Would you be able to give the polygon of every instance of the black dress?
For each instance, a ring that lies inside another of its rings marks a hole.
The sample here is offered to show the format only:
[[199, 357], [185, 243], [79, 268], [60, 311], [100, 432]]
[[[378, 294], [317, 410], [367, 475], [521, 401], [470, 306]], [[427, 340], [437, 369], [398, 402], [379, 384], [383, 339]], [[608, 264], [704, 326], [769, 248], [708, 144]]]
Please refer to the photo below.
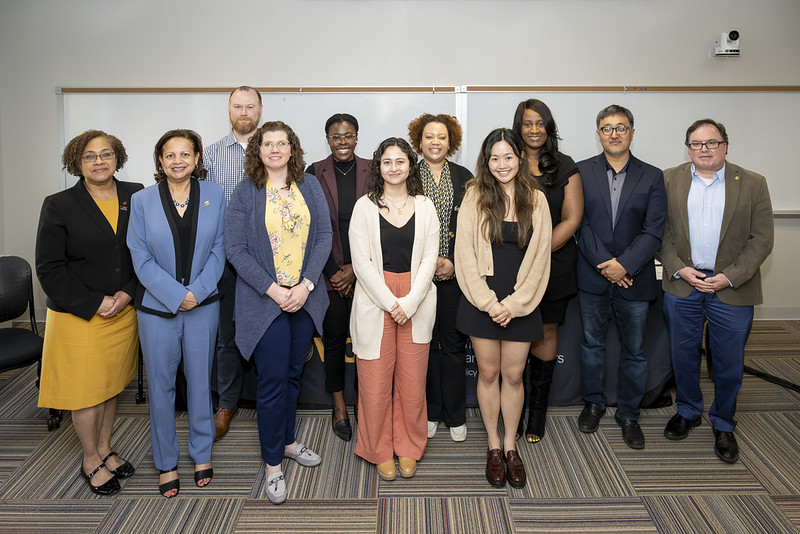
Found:
[[[531, 342], [543, 338], [542, 322], [538, 307], [529, 315], [513, 318], [505, 328], [493, 321], [487, 312], [481, 311], [471, 304], [462, 293], [458, 309], [456, 323], [457, 329], [468, 335], [480, 338], [509, 341]], [[499, 301], [513, 293], [518, 271], [527, 249], [527, 245], [521, 249], [518, 245], [518, 231], [517, 223], [503, 221], [502, 226], [503, 244], [492, 243], [492, 253], [495, 276], [487, 276], [486, 283], [495, 293]], [[529, 232], [528, 239], [532, 236], [532, 228]]]
[[[562, 247], [551, 254], [551, 267], [548, 285], [540, 306], [544, 323], [562, 324], [565, 319], [566, 308], [570, 299], [577, 294], [577, 257], [578, 253], [577, 244], [574, 237], [570, 237]], [[551, 216], [552, 225], [554, 229], [562, 220], [562, 211], [565, 195], [565, 188], [569, 182], [569, 178], [578, 172], [577, 166], [572, 158], [558, 151], [559, 165], [556, 179], [553, 184], [547, 185], [542, 178], [538, 176], [548, 202]]]

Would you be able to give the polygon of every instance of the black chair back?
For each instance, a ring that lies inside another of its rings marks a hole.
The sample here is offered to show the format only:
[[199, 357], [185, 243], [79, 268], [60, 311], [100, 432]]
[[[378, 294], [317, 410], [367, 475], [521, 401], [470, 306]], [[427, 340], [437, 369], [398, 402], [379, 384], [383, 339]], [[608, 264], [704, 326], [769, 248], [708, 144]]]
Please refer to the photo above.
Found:
[[0, 323], [17, 318], [24, 314], [26, 309], [30, 309], [31, 325], [32, 330], [38, 334], [36, 326], [33, 297], [32, 275], [30, 266], [25, 259], [15, 256], [1, 256], [0, 261]]
[[31, 268], [25, 259], [14, 256], [0, 256], [0, 323], [12, 320], [22, 316], [27, 308], [29, 312], [31, 330], [19, 328], [0, 328], [0, 371], [4, 371], [24, 367], [41, 360], [43, 340], [39, 336], [35, 316]]

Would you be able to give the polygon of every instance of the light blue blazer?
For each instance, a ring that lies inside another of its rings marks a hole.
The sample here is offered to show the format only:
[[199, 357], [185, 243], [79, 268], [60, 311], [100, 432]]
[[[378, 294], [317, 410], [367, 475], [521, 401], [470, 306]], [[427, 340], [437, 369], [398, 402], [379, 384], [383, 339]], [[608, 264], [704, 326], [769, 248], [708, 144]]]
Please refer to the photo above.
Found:
[[197, 208], [194, 212], [189, 253], [190, 263], [190, 280], [177, 280], [175, 274], [181, 271], [179, 245], [176, 228], [168, 211], [172, 200], [165, 181], [148, 187], [134, 194], [131, 201], [131, 211], [127, 240], [133, 262], [134, 269], [139, 279], [140, 287], [136, 297], [136, 307], [141, 311], [165, 317], [175, 316], [188, 291], [192, 292], [200, 304], [220, 299], [217, 288], [225, 263], [225, 255], [223, 235], [225, 200], [223, 189], [217, 184], [193, 179], [189, 199]]

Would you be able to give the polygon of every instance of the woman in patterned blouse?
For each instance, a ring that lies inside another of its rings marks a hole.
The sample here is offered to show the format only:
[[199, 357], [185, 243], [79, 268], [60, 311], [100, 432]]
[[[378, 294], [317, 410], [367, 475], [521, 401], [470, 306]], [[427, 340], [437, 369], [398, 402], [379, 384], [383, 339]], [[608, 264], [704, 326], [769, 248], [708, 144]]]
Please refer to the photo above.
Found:
[[237, 346], [245, 359], [254, 358], [258, 374], [257, 399], [257, 415], [262, 458], [267, 466], [266, 493], [271, 502], [279, 504], [285, 501], [287, 492], [281, 465], [283, 458], [290, 458], [304, 466], [311, 467], [321, 464], [321, 457], [295, 439], [295, 416], [302, 370], [315, 327], [321, 333], [324, 314], [329, 302], [326, 291], [314, 289], [323, 283], [322, 271], [331, 249], [331, 226], [325, 197], [316, 178], [303, 172], [305, 164], [299, 140], [289, 125], [276, 121], [265, 123], [250, 140], [246, 151], [245, 176], [232, 195], [225, 219], [225, 245], [228, 258], [238, 274], [234, 315]]
[[466, 363], [465, 348], [467, 337], [455, 328], [455, 319], [461, 292], [455, 279], [454, 246], [457, 217], [464, 194], [466, 182], [474, 177], [469, 170], [446, 159], [451, 156], [459, 149], [462, 137], [462, 130], [456, 118], [449, 115], [424, 113], [409, 124], [409, 138], [414, 149], [422, 158], [418, 166], [424, 194], [434, 201], [440, 224], [439, 252], [434, 280], [438, 294], [436, 317], [428, 362], [426, 391], [428, 438], [434, 438], [440, 420], [450, 429], [450, 438], [459, 443], [467, 438], [466, 416]]

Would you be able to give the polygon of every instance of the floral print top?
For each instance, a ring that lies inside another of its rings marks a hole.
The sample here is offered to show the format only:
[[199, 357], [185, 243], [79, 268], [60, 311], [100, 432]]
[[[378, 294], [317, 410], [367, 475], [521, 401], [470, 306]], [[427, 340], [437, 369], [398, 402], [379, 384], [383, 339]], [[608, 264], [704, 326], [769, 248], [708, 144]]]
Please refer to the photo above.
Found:
[[284, 190], [283, 197], [276, 187], [268, 180], [266, 184], [266, 201], [265, 224], [273, 253], [273, 258], [278, 284], [287, 287], [295, 286], [302, 281], [302, 267], [308, 239], [310, 220], [310, 212], [304, 198], [296, 185], [292, 183], [288, 191]]

